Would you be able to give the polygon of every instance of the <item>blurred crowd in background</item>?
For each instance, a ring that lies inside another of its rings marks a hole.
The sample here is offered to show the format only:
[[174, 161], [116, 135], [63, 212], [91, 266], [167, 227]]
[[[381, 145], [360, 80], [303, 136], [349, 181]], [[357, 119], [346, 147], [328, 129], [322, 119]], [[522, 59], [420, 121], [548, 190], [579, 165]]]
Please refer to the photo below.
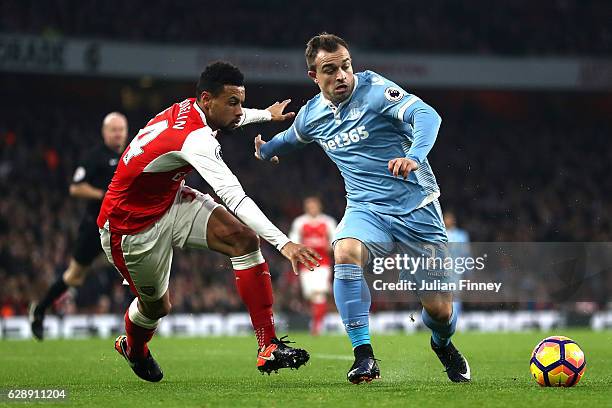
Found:
[[426, 2], [390, 0], [380, 4], [362, 1], [337, 0], [332, 4], [302, 0], [287, 2], [281, 0], [204, 2], [191, 0], [150, 2], [141, 0], [118, 3], [106, 1], [51, 0], [43, 2], [32, 0], [4, 0], [0, 5], [0, 31], [63, 36], [74, 36], [105, 39], [210, 45], [235, 45], [283, 48], [303, 44], [314, 34], [336, 26], [335, 34], [350, 38], [358, 48], [409, 52], [526, 55], [611, 55], [612, 13], [608, 0], [559, 0], [541, 1], [517, 0], [496, 2], [494, 8], [488, 0], [457, 1], [433, 0]]

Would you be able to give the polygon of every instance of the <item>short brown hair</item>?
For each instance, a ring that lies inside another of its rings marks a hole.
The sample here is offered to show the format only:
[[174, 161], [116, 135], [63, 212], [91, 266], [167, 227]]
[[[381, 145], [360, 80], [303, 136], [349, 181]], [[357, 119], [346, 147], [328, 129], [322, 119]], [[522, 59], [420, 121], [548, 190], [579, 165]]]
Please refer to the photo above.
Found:
[[315, 59], [320, 49], [329, 52], [334, 52], [341, 46], [348, 50], [348, 45], [345, 40], [333, 34], [324, 32], [313, 37], [308, 41], [305, 53], [306, 62], [309, 70], [316, 70]]

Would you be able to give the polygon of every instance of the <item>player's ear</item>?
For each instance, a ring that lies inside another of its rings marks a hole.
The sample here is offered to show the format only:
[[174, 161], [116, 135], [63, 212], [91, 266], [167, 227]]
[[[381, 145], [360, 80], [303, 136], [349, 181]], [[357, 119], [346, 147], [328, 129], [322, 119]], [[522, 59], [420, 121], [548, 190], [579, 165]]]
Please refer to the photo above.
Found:
[[212, 95], [207, 91], [203, 91], [200, 95], [200, 99], [202, 103], [205, 107], [209, 104], [211, 99], [212, 99]]
[[318, 83], [316, 76], [316, 71], [310, 70], [308, 70], [307, 75], [316, 83]]

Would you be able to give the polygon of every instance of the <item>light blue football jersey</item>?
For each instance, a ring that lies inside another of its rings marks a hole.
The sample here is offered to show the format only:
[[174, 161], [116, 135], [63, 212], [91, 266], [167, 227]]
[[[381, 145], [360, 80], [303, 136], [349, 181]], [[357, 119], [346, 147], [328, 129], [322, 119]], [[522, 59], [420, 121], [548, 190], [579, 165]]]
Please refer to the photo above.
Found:
[[447, 234], [448, 238], [449, 246], [448, 246], [451, 257], [456, 258], [463, 258], [471, 256], [470, 238], [468, 232], [464, 230], [459, 228], [454, 227], [447, 230]]
[[427, 108], [439, 120], [437, 113], [416, 96], [408, 93], [394, 83], [370, 70], [354, 74], [355, 85], [352, 95], [336, 107], [320, 93], [303, 105], [292, 127], [301, 142], [317, 142], [339, 169], [345, 181], [348, 205], [365, 205], [371, 210], [387, 214], [406, 214], [435, 200], [439, 195], [439, 188], [426, 156], [437, 134], [437, 126], [432, 140], [426, 141], [430, 145], [416, 154], [408, 156], [419, 163], [419, 169], [410, 173], [406, 181], [400, 176], [395, 178], [388, 169], [388, 161], [397, 158], [406, 157], [414, 140], [414, 127], [402, 119], [408, 109]]
[[469, 244], [470, 242], [469, 234], [465, 230], [458, 228], [454, 227], [454, 228], [447, 229], [448, 238], [448, 242], [455, 243], [464, 243]]

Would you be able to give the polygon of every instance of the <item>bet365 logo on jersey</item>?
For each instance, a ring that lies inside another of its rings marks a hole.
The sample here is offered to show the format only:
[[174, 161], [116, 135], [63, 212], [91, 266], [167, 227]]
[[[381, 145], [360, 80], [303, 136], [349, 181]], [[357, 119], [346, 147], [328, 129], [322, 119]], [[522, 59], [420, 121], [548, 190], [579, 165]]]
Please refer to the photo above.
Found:
[[325, 150], [334, 150], [348, 146], [352, 144], [357, 143], [368, 138], [369, 137], [369, 133], [364, 126], [359, 126], [359, 127], [352, 129], [347, 132], [342, 132], [332, 138], [322, 141], [318, 141]]

